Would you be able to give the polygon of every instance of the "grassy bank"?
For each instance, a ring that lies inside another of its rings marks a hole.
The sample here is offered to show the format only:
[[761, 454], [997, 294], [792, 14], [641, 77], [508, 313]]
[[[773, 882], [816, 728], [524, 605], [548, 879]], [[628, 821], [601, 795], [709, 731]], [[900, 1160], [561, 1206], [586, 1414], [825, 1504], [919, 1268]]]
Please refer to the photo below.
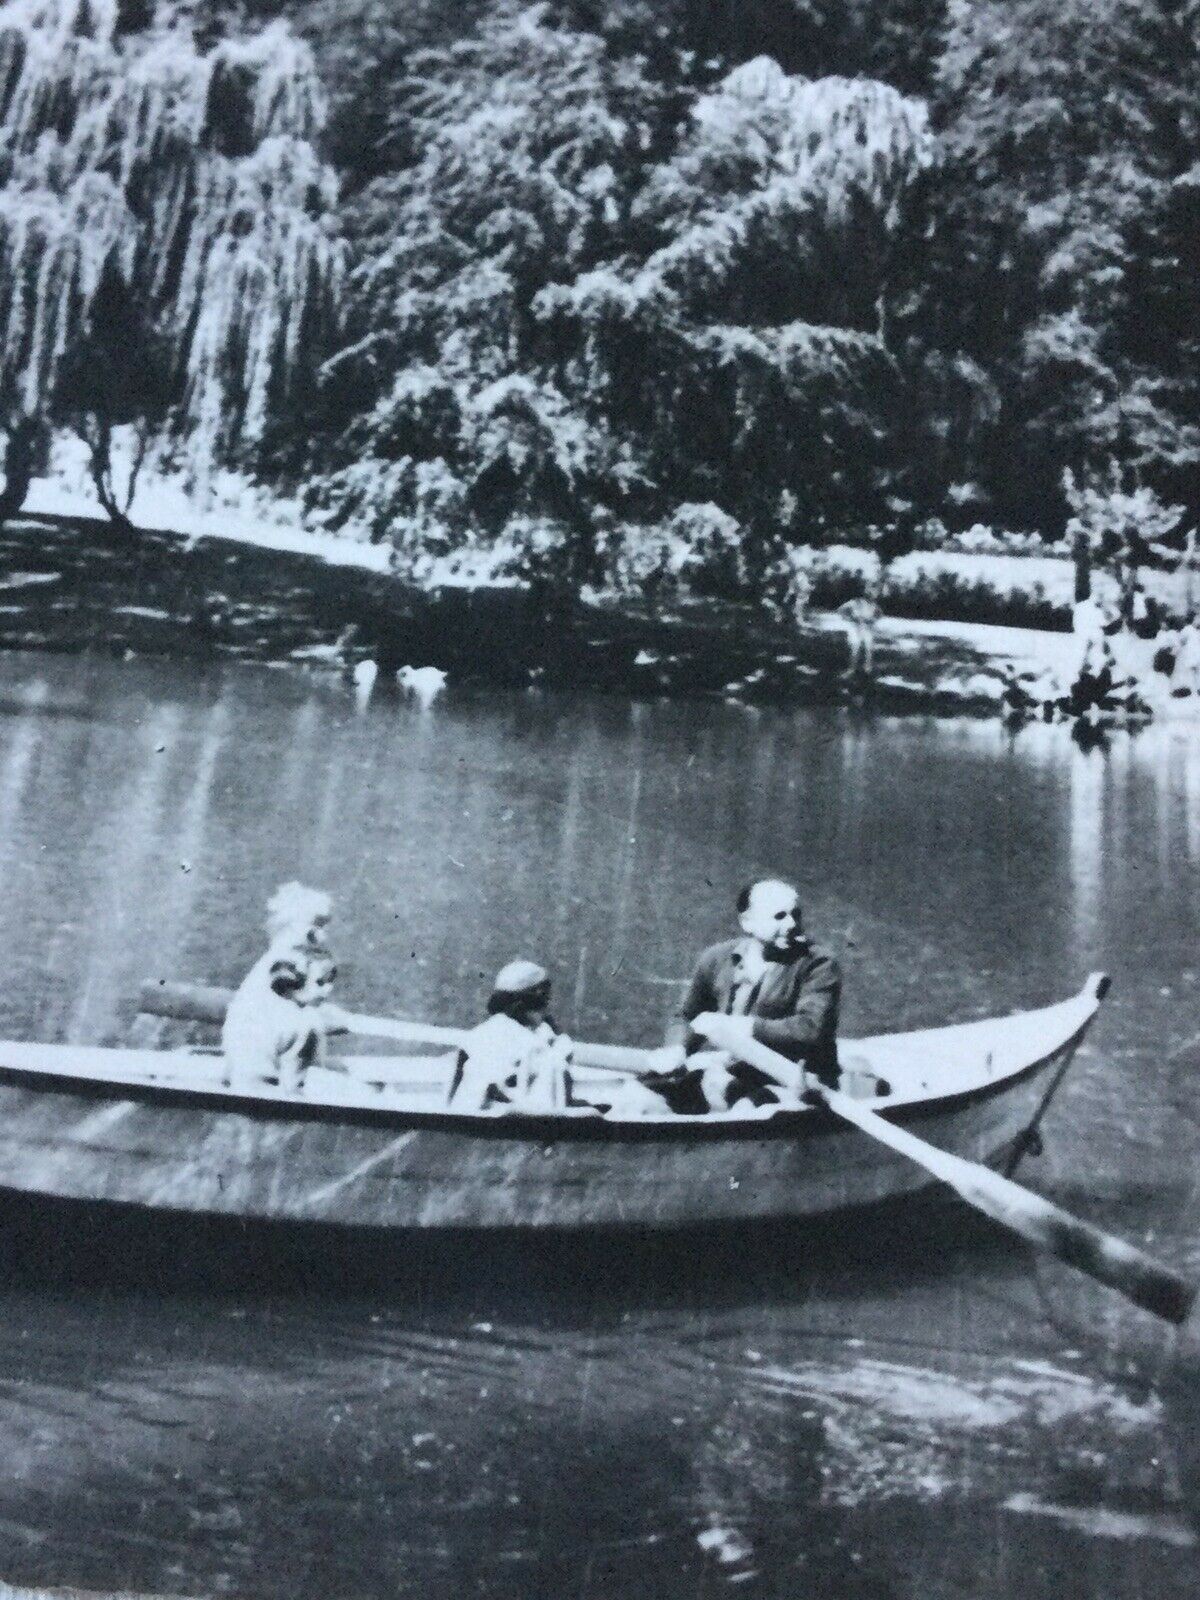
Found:
[[[357, 630], [343, 662], [372, 658], [385, 674], [405, 664], [441, 666], [458, 682], [603, 691], [643, 696], [707, 694], [792, 703], [840, 698], [848, 650], [837, 620], [819, 616], [799, 630], [782, 624], [760, 606], [708, 600], [649, 604], [608, 597], [558, 610], [547, 609], [519, 586], [417, 586], [385, 572], [330, 562], [322, 555], [209, 536], [185, 539], [168, 532], [120, 533], [102, 519], [50, 515], [22, 518], [0, 533], [0, 647], [183, 656], [206, 660], [313, 663], [313, 647], [331, 646], [351, 623]], [[962, 687], [983, 659], [966, 641], [882, 639], [876, 699], [895, 709], [986, 707], [989, 700]]]

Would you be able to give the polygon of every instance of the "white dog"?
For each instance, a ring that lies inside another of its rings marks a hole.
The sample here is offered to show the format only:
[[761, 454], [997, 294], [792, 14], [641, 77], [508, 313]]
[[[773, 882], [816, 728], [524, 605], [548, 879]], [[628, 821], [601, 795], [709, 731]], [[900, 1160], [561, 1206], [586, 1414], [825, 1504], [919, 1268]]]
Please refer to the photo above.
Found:
[[268, 948], [243, 981], [229, 1004], [221, 1036], [228, 1083], [277, 1085], [290, 1093], [301, 1093], [309, 1067], [326, 1065], [328, 1018], [324, 1011], [337, 973], [324, 939], [332, 911], [329, 896], [292, 882], [282, 887], [267, 905]]

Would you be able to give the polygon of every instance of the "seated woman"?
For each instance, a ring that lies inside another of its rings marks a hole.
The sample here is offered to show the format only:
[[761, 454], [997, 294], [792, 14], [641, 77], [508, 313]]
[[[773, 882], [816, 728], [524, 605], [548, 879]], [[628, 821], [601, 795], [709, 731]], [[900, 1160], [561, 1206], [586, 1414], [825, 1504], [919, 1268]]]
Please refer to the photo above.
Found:
[[572, 1104], [569, 1079], [571, 1039], [558, 1032], [548, 1013], [551, 984], [546, 970], [528, 959], [510, 962], [497, 975], [487, 1005], [488, 1019], [473, 1030], [457, 1064], [447, 1103], [455, 1110], [477, 1112], [502, 1104], [529, 1113], [557, 1112]]

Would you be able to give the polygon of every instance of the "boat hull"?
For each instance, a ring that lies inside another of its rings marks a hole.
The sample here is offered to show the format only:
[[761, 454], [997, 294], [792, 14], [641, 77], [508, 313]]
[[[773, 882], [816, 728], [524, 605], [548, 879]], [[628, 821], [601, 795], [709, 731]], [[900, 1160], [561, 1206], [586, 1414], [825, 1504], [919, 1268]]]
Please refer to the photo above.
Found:
[[[35, 1081], [0, 1060], [0, 1187], [34, 1194], [183, 1212], [391, 1229], [654, 1228], [809, 1217], [912, 1193], [931, 1182], [925, 1172], [822, 1111], [780, 1113], [761, 1121], [696, 1120], [617, 1126], [602, 1119], [466, 1118], [237, 1101], [232, 1096], [59, 1079]], [[972, 1160], [999, 1161], [1036, 1115], [1062, 1059], [1077, 1044], [1082, 1028], [1021, 1071], [962, 1093], [895, 1108], [890, 1114], [923, 1139]]]

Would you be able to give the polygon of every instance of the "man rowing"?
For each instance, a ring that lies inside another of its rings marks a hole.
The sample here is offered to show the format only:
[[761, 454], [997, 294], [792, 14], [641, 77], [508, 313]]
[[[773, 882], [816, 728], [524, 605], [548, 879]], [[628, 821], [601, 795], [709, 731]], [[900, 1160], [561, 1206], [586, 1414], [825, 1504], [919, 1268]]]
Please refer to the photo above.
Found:
[[838, 1081], [837, 1034], [842, 982], [838, 961], [804, 935], [798, 891], [786, 881], [767, 877], [746, 886], [735, 901], [742, 936], [713, 945], [701, 954], [681, 1003], [670, 1022], [658, 1065], [680, 1068], [691, 1055], [704, 1069], [703, 1088], [711, 1108], [722, 1109], [745, 1099], [761, 1105], [780, 1098], [766, 1075], [725, 1053], [712, 1053], [702, 1031], [713, 1013], [732, 1020], [746, 1035], [798, 1064], [822, 1082], [835, 1087]]

